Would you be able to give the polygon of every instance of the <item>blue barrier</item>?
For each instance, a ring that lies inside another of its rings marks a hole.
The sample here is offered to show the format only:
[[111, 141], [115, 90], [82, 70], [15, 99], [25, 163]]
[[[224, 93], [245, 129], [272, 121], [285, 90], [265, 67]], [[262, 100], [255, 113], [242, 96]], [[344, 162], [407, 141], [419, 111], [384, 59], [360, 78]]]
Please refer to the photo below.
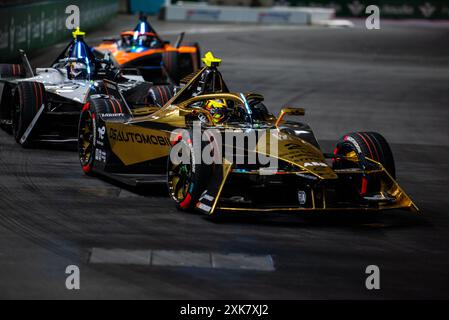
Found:
[[131, 13], [142, 12], [149, 14], [155, 14], [159, 12], [161, 7], [164, 5], [165, 1], [163, 0], [130, 0], [130, 9]]

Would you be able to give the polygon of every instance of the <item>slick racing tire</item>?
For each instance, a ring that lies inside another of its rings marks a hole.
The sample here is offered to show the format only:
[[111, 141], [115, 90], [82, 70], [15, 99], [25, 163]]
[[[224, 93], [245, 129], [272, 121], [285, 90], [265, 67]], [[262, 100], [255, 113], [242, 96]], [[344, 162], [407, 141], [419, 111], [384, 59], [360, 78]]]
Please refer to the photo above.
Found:
[[194, 57], [189, 53], [179, 53], [176, 51], [166, 51], [163, 56], [163, 62], [166, 69], [170, 77], [174, 82], [175, 84], [179, 84], [182, 79], [196, 70], [194, 65], [197, 65], [197, 61], [198, 57]]
[[192, 72], [199, 70], [201, 67], [201, 52], [199, 44], [196, 42], [192, 42], [194, 43], [186, 43], [182, 46], [193, 47], [196, 49], [196, 53], [192, 54], [193, 68]]
[[3, 89], [0, 96], [0, 128], [4, 130], [9, 134], [12, 134], [12, 125], [13, 113], [14, 109], [13, 107], [14, 103], [13, 96], [13, 92], [9, 83], [3, 83]]
[[86, 103], [81, 111], [78, 129], [78, 142], [79, 158], [83, 172], [87, 175], [91, 175], [93, 174], [92, 170], [95, 162], [96, 146], [96, 139], [98, 132], [97, 130], [99, 126], [99, 118], [101, 114], [109, 114], [122, 113], [124, 108], [123, 103], [113, 97], [105, 96], [101, 96], [101, 97], [93, 99]]
[[212, 173], [211, 165], [200, 164], [194, 158], [193, 146], [190, 139], [182, 139], [173, 146], [177, 151], [182, 148], [183, 152], [187, 151], [190, 155], [190, 161], [186, 163], [175, 164], [172, 160], [170, 154], [167, 161], [167, 183], [170, 197], [174, 200], [177, 209], [183, 211], [192, 212], [195, 208], [196, 204], [205, 190], [208, 182]]
[[[347, 134], [340, 139], [334, 152], [337, 155], [345, 155], [352, 151], [363, 154], [363, 156], [379, 162], [394, 179], [396, 178], [396, 173], [393, 155], [390, 147], [387, 141], [381, 134], [374, 132], [355, 132]], [[334, 162], [334, 167], [340, 165], [338, 160]]]
[[178, 60], [179, 55], [177, 51], [165, 51], [163, 55], [163, 63], [167, 72], [171, 79], [172, 80], [177, 84], [178, 84], [181, 78], [179, 75]]
[[[13, 134], [17, 142], [20, 143], [20, 141], [26, 131], [36, 115], [43, 104], [46, 105], [46, 94], [44, 84], [37, 82], [31, 82], [25, 81], [19, 83], [16, 90], [13, 114]], [[29, 139], [21, 145], [25, 147], [29, 145]]]
[[159, 86], [154, 86], [149, 89], [147, 99], [147, 103], [160, 107], [162, 107], [174, 96], [175, 92], [175, 87], [172, 85], [157, 85]]
[[25, 69], [22, 65], [18, 64], [0, 64], [0, 78], [20, 78], [25, 76], [26, 74]]

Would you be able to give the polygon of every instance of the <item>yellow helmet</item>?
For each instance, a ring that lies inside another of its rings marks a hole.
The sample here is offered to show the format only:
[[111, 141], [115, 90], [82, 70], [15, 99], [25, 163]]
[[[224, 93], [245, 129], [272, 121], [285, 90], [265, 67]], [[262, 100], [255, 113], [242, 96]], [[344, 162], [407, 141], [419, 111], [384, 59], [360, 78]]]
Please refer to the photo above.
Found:
[[205, 105], [205, 109], [209, 111], [212, 116], [213, 120], [215, 124], [220, 123], [225, 119], [227, 112], [227, 105], [225, 100], [219, 99], [215, 99], [217, 100], [208, 100]]

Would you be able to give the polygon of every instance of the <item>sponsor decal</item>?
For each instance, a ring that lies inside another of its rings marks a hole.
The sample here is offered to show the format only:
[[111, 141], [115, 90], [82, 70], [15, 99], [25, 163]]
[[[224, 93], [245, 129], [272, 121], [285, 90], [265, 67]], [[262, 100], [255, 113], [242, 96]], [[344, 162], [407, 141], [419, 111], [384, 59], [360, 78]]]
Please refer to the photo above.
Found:
[[396, 6], [387, 4], [387, 5], [382, 6], [382, 13], [386, 15], [405, 16], [410, 16], [414, 15], [415, 11], [414, 7], [405, 4]]
[[100, 127], [96, 130], [98, 130], [98, 137], [100, 140], [104, 140], [104, 135], [106, 130], [104, 126]]
[[298, 173], [297, 176], [301, 177], [301, 178], [313, 180], [317, 180], [318, 178], [312, 175], [308, 174], [304, 174]]
[[364, 11], [365, 7], [365, 6], [358, 1], [357, 0], [350, 3], [347, 5], [349, 9], [354, 16], [359, 16]]
[[437, 8], [428, 2], [425, 3], [425, 4], [419, 7], [420, 10], [424, 17], [427, 18], [431, 17], [433, 15]]
[[106, 163], [107, 159], [106, 152], [102, 150], [99, 149], [95, 149], [95, 160], [101, 162]]
[[300, 205], [304, 205], [306, 202], [306, 192], [301, 190], [299, 190], [298, 193], [298, 201]]
[[287, 12], [261, 12], [258, 17], [258, 21], [261, 22], [275, 23], [280, 22], [289, 22], [291, 15], [291, 13]]
[[[411, 18], [434, 19], [448, 19], [448, 9], [446, 1], [428, 0], [398, 1], [400, 0], [367, 1], [361, 0], [342, 0], [340, 5], [334, 1], [329, 4], [321, 3], [318, 5], [326, 7], [331, 7], [335, 9], [337, 16], [346, 16], [361, 17], [365, 13], [369, 14], [374, 12], [368, 13], [366, 9], [374, 6], [378, 7], [383, 17], [400, 18]], [[308, 6], [313, 6], [314, 2], [308, 2]], [[372, 28], [369, 30], [378, 29], [376, 28]]]
[[207, 213], [208, 213], [212, 210], [211, 206], [209, 206], [200, 202], [198, 202], [197, 207], [197, 208], [206, 212]]
[[104, 137], [106, 130], [107, 129], [103, 126], [98, 128], [97, 128], [95, 137], [96, 137], [94, 141], [96, 146], [100, 146], [103, 147], [104, 145]]
[[304, 167], [327, 167], [327, 164], [322, 162], [306, 162], [305, 164], [304, 162]]
[[199, 9], [197, 10], [193, 9], [191, 10], [187, 10], [186, 15], [186, 19], [189, 20], [195, 20], [210, 21], [214, 21], [218, 20], [221, 14], [221, 10], [203, 10]]
[[203, 200], [203, 199], [211, 202], [214, 201], [215, 198], [211, 196], [206, 193], [205, 194], [201, 196], [200, 201]]
[[104, 113], [100, 115], [102, 118], [106, 118], [117, 117], [124, 116], [124, 114], [122, 113]]
[[123, 131], [112, 128], [109, 131], [109, 139], [114, 141], [123, 142], [128, 142], [140, 144], [150, 144], [155, 145], [166, 146], [170, 145], [170, 140], [166, 137], [158, 135], [130, 132]]

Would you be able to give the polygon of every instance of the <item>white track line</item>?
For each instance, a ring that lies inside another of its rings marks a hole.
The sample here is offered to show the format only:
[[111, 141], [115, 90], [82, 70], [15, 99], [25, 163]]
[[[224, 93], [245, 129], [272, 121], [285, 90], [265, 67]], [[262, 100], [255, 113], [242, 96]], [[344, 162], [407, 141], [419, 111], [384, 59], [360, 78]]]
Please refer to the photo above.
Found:
[[250, 270], [271, 272], [275, 270], [273, 259], [271, 255], [251, 255], [239, 253], [228, 253], [198, 252], [174, 250], [136, 250], [114, 249], [92, 248], [88, 263], [95, 264], [141, 265], [144, 266], [167, 267], [182, 267], [205, 268], [218, 269], [241, 270]]

